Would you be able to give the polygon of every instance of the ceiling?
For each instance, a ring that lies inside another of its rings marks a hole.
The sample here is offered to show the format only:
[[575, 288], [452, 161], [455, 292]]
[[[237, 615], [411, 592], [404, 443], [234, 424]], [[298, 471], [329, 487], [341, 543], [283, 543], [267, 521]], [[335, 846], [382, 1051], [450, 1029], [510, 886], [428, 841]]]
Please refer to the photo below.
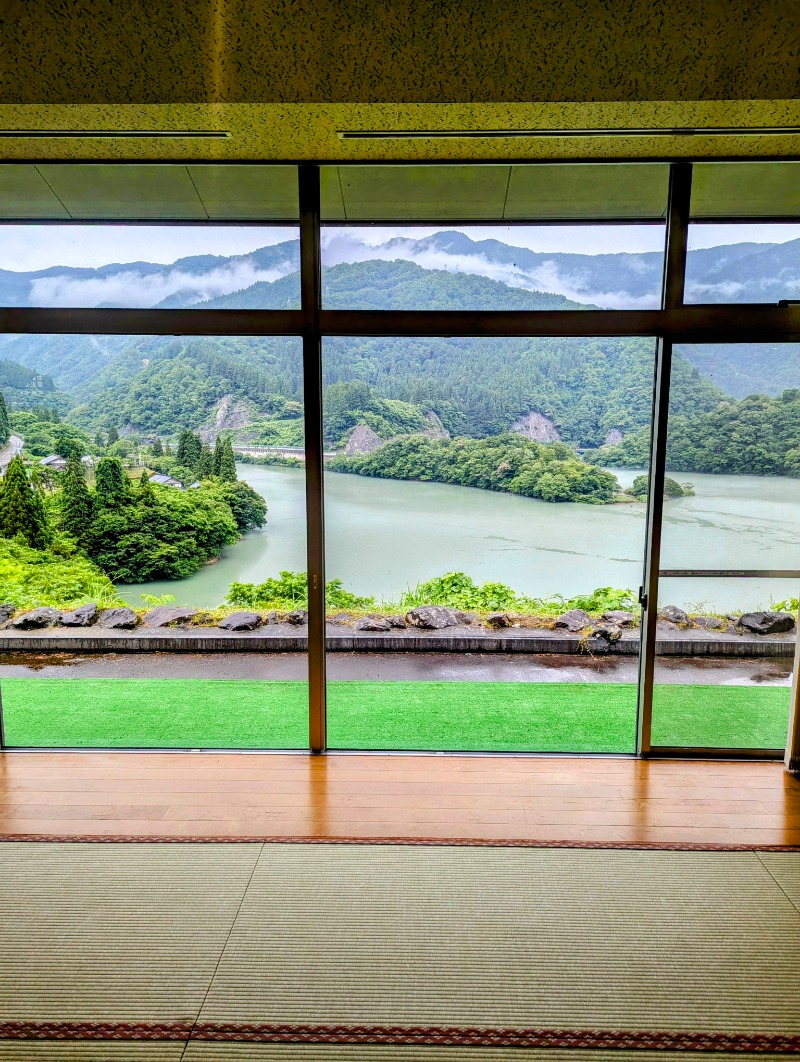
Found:
[[[326, 222], [415, 221], [518, 221], [659, 219], [665, 217], [669, 167], [663, 163], [543, 164], [526, 165], [325, 165], [321, 169], [322, 217]], [[192, 164], [0, 163], [0, 218], [11, 220], [63, 220], [296, 221], [299, 215], [296, 166], [288, 165]], [[744, 163], [698, 163], [694, 168], [693, 217], [701, 218], [728, 216], [763, 217], [800, 217], [800, 162], [748, 162]]]

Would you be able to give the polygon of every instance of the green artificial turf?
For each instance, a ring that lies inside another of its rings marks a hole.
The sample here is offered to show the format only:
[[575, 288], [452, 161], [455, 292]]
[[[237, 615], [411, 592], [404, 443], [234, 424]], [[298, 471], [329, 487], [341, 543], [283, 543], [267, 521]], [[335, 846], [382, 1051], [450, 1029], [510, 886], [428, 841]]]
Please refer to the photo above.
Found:
[[[637, 690], [632, 683], [389, 682], [342, 681], [328, 684], [328, 740], [331, 748], [472, 751], [633, 752]], [[295, 681], [151, 679], [15, 678], [1, 681], [6, 740], [12, 746], [73, 747], [306, 748], [308, 743], [306, 683]], [[652, 743], [665, 745], [781, 748], [785, 743], [790, 691], [784, 687], [662, 685], [655, 692]]]

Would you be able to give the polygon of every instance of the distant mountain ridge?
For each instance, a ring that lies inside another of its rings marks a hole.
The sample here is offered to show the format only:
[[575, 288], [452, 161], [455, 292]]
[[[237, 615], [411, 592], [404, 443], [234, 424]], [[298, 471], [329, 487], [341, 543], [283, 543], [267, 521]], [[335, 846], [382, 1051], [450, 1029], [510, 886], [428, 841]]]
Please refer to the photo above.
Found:
[[[606, 308], [634, 308], [658, 305], [662, 266], [661, 252], [612, 252], [592, 255], [569, 252], [539, 252], [489, 239], [474, 240], [462, 231], [441, 231], [420, 239], [396, 236], [374, 246], [344, 228], [327, 234], [323, 262], [328, 268], [371, 261], [407, 261], [427, 270], [482, 276], [514, 288], [557, 295], [582, 304], [590, 303]], [[237, 255], [198, 255], [181, 258], [168, 265], [147, 262], [115, 263], [94, 268], [59, 266], [28, 272], [0, 271], [0, 306], [14, 305], [184, 307], [239, 293], [258, 286], [264, 309], [299, 302], [299, 281], [270, 293], [268, 285], [285, 280], [299, 269], [299, 240], [290, 240]], [[800, 297], [800, 238], [783, 243], [742, 243], [689, 251], [687, 268], [687, 297], [693, 301], [768, 301]]]

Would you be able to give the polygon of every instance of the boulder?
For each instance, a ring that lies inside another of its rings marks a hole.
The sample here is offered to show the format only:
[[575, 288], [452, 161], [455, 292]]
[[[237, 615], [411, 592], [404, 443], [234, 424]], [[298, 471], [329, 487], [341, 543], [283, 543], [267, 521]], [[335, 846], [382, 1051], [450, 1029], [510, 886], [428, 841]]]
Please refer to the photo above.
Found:
[[513, 626], [513, 619], [508, 613], [502, 612], [492, 612], [487, 615], [485, 622], [487, 626], [493, 629], [507, 628]]
[[392, 626], [387, 618], [380, 616], [368, 616], [357, 619], [353, 626], [355, 630], [364, 631], [385, 632], [391, 630]]
[[349, 624], [353, 617], [347, 612], [341, 612], [334, 615], [329, 621], [329, 622], [341, 625], [345, 625]]
[[36, 629], [50, 627], [59, 622], [62, 614], [59, 610], [49, 607], [39, 607], [9, 621], [8, 626], [14, 629], [23, 630]]
[[13, 614], [15, 606], [9, 603], [2, 603], [0, 606], [0, 623], [5, 623]]
[[199, 613], [197, 609], [185, 607], [177, 607], [161, 605], [154, 608], [147, 612], [143, 619], [143, 625], [150, 627], [163, 627], [190, 620]]
[[576, 633], [585, 629], [592, 625], [591, 617], [582, 609], [572, 609], [557, 617], [553, 625], [554, 629], [565, 629], [573, 633]]
[[786, 632], [794, 629], [795, 625], [794, 617], [790, 614], [785, 612], [756, 612], [742, 615], [737, 623], [744, 629], [757, 634], [765, 635]]
[[689, 619], [688, 614], [683, 610], [676, 606], [672, 605], [667, 605], [658, 610], [658, 618], [674, 624], [689, 624]]
[[96, 621], [99, 614], [99, 610], [96, 603], [87, 603], [72, 611], [64, 613], [61, 618], [60, 622], [62, 626], [73, 627], [85, 627], [93, 625]]
[[130, 607], [120, 607], [103, 610], [100, 614], [98, 622], [100, 627], [108, 629], [133, 629], [138, 625], [139, 619], [136, 613]]
[[634, 626], [636, 619], [635, 614], [631, 612], [622, 610], [610, 610], [603, 613], [601, 619], [605, 621], [621, 628], [628, 628]]
[[459, 625], [469, 626], [477, 623], [480, 620], [476, 614], [459, 610], [452, 610], [453, 615]]
[[263, 616], [263, 624], [274, 624], [282, 622], [282, 615], [275, 610], [271, 610]]
[[692, 617], [692, 624], [696, 627], [712, 630], [725, 630], [728, 626], [728, 621], [715, 616], [709, 616], [701, 615]]
[[261, 615], [255, 612], [245, 611], [241, 611], [232, 614], [220, 621], [217, 625], [220, 629], [235, 631], [251, 631], [257, 629], [262, 623], [262, 619]]
[[401, 615], [389, 615], [387, 619], [391, 627], [397, 629], [407, 629], [407, 624], [405, 618]]
[[589, 633], [587, 640], [589, 651], [594, 654], [602, 654], [610, 652], [615, 644], [621, 639], [622, 633], [621, 629], [616, 625], [608, 623], [603, 623], [594, 626]]
[[306, 611], [301, 609], [297, 609], [284, 614], [283, 621], [289, 624], [299, 626], [307, 623], [308, 615]]
[[442, 606], [423, 606], [411, 609], [404, 617], [409, 626], [425, 629], [441, 629], [457, 625], [457, 621], [451, 610]]

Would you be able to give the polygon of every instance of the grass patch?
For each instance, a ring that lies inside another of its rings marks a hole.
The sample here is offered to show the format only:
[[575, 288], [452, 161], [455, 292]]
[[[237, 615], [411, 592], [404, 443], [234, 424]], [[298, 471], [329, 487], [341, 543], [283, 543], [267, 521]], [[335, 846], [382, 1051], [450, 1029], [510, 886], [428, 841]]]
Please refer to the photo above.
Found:
[[[634, 684], [610, 683], [396, 682], [330, 682], [329, 687], [329, 743], [332, 748], [475, 751], [628, 752], [634, 751], [636, 695]], [[10, 745], [52, 747], [307, 748], [307, 686], [299, 681], [235, 680], [33, 678], [4, 679], [2, 689], [6, 739]], [[789, 688], [773, 687], [664, 685], [657, 688], [654, 710], [653, 742], [667, 745], [780, 748], [784, 745], [789, 707]]]

